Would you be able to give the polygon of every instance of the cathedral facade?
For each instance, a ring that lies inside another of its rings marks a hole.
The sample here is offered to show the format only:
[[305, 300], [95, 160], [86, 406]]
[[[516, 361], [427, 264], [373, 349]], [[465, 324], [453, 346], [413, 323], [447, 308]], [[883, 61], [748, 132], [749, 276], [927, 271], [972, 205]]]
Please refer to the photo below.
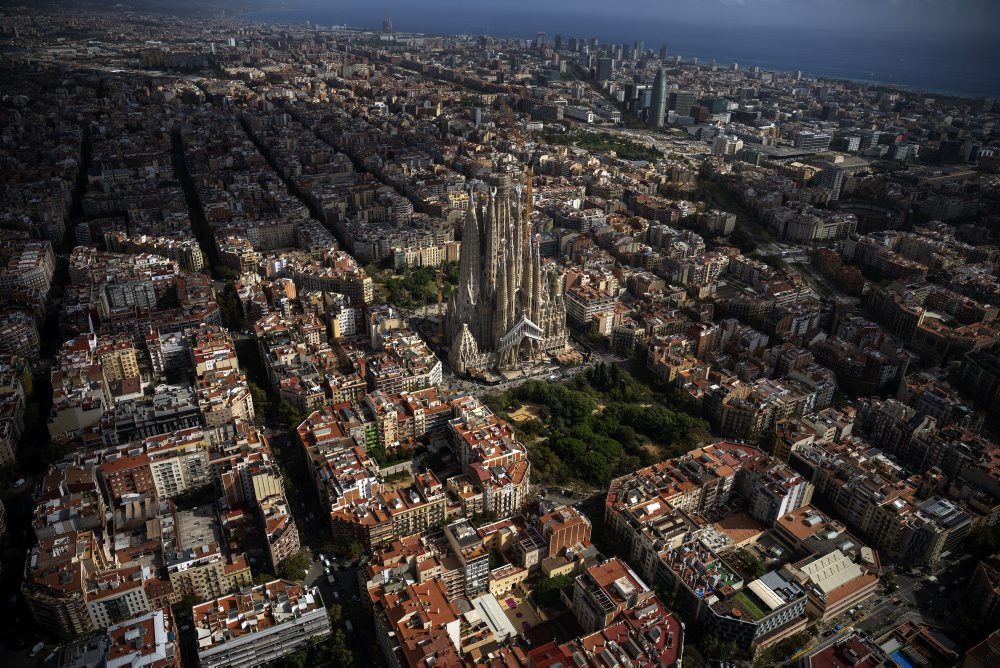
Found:
[[568, 334], [561, 276], [556, 269], [543, 266], [537, 236], [530, 235], [528, 225], [519, 206], [520, 197], [504, 184], [497, 192], [495, 188], [481, 205], [471, 204], [466, 214], [462, 238], [459, 286], [449, 299], [446, 324], [446, 331], [450, 339], [449, 362], [456, 373], [463, 374], [472, 368], [506, 371], [519, 369], [523, 364], [541, 360], [566, 349]]

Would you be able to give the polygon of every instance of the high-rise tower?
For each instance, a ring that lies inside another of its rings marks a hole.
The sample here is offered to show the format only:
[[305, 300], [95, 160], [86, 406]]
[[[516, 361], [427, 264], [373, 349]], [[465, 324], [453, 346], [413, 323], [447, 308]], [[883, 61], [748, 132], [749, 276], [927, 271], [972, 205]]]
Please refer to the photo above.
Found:
[[568, 335], [561, 280], [557, 270], [542, 265], [538, 237], [530, 234], [530, 223], [522, 213], [519, 192], [515, 193], [506, 174], [493, 179], [494, 187], [485, 202], [471, 205], [466, 214], [463, 229], [459, 284], [449, 299], [447, 318], [447, 334], [450, 340], [449, 362], [456, 373], [465, 373], [471, 368], [508, 370], [566, 349]]
[[649, 109], [648, 122], [650, 126], [659, 128], [663, 127], [667, 101], [666, 82], [667, 77], [665, 68], [660, 67], [657, 71], [654, 83], [650, 105]]
[[386, 8], [384, 15], [382, 26], [383, 32], [387, 34], [392, 34], [394, 32], [390, 16], [390, 10]]

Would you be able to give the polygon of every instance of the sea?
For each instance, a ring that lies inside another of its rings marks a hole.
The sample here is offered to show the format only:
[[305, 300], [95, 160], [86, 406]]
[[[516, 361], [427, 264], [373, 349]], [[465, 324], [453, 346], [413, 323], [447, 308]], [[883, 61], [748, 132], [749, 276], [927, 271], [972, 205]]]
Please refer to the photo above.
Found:
[[[396, 31], [436, 34], [488, 34], [496, 37], [533, 38], [537, 32], [544, 31], [551, 42], [555, 35], [598, 38], [602, 44], [643, 41], [646, 48], [658, 51], [665, 44], [669, 54], [721, 64], [737, 63], [742, 69], [754, 66], [770, 70], [801, 71], [804, 75], [894, 85], [941, 95], [979, 98], [1000, 96], [1000, 39], [994, 34], [916, 34], [899, 31], [837, 29], [814, 26], [791, 29], [756, 25], [743, 27], [720, 24], [707, 18], [704, 23], [676, 22], [667, 17], [653, 21], [636, 21], [614, 15], [612, 2], [606, 15], [575, 15], [546, 9], [543, 1], [535, 11], [505, 12], [504, 3], [478, 3], [471, 1], [459, 10], [428, 11], [421, 1], [393, 5], [391, 18]], [[243, 19], [276, 24], [348, 25], [365, 28], [380, 28], [384, 11], [378, 3], [362, 0], [343, 0], [309, 8], [291, 7], [244, 13]]]

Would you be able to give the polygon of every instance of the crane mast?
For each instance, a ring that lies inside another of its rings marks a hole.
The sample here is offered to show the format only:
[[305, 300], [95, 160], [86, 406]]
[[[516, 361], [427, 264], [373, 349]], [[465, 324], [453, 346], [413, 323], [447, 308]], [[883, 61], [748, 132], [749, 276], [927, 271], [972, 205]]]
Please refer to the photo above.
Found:
[[438, 318], [437, 337], [439, 344], [443, 339], [443, 325], [444, 321], [443, 312], [443, 269], [439, 266], [436, 272], [437, 298], [437, 314]]

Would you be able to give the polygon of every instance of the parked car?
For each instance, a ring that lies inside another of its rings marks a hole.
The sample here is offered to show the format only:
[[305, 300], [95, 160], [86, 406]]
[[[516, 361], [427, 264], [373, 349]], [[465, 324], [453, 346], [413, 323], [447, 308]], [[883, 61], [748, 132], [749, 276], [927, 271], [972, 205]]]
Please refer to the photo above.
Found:
[[44, 642], [39, 642], [35, 645], [34, 645], [29, 653], [29, 657], [33, 657], [40, 653], [44, 649], [45, 645]]

